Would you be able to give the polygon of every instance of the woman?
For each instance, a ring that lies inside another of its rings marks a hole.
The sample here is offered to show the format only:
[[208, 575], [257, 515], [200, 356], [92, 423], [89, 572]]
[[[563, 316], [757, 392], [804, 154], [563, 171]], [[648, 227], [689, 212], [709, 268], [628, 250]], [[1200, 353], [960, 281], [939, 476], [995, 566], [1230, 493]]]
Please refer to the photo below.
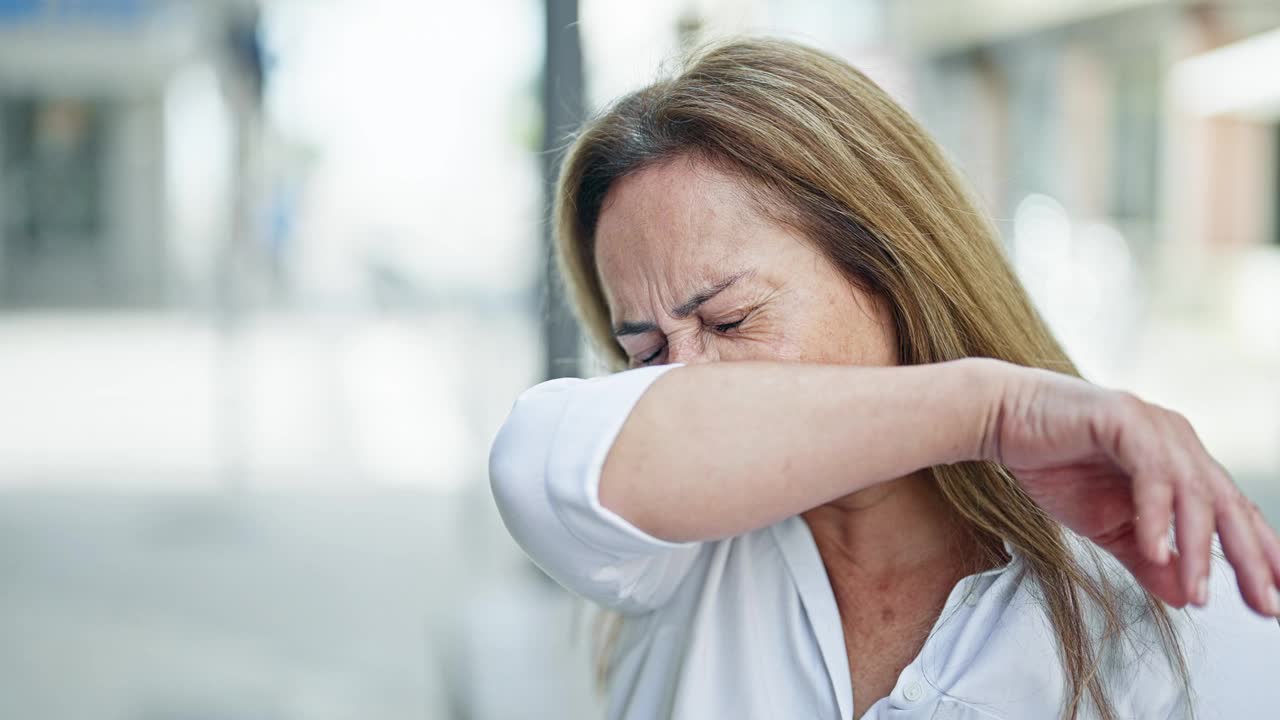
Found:
[[[594, 380], [552, 380], [523, 393], [491, 450], [491, 481], [505, 524], [535, 562], [567, 587], [624, 618], [609, 662], [610, 718], [847, 718], [1254, 717], [1280, 706], [1275, 685], [1241, 687], [1256, 662], [1280, 663], [1280, 628], [1267, 617], [1280, 615], [1280, 541], [1177, 414], [1083, 382], [1032, 307], [958, 176], [919, 126], [867, 78], [837, 59], [787, 42], [748, 39], [706, 50], [679, 74], [624, 98], [585, 128], [565, 159], [556, 213], [560, 260], [583, 323], [608, 358], [630, 370]], [[1210, 562], [1215, 530], [1226, 560]]]

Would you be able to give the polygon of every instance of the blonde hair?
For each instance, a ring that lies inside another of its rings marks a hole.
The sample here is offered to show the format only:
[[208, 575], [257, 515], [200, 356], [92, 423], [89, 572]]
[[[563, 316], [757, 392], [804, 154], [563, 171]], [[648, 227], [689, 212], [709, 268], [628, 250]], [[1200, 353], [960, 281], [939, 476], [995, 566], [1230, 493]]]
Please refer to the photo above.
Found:
[[[1003, 254], [995, 229], [977, 207], [960, 176], [916, 121], [865, 75], [837, 58], [789, 41], [739, 38], [693, 54], [679, 73], [624, 97], [584, 127], [566, 154], [559, 181], [554, 218], [558, 261], [580, 321], [604, 357], [615, 367], [625, 367], [627, 357], [613, 336], [593, 254], [594, 229], [612, 183], [653, 163], [679, 156], [693, 156], [741, 177], [769, 217], [800, 232], [856, 285], [886, 300], [893, 313], [900, 364], [932, 363], [973, 356], [989, 357], [1075, 375], [1076, 369], [1031, 304]], [[930, 469], [942, 494], [993, 561], [1005, 540], [1021, 553], [1057, 639], [1069, 698], [1063, 717], [1075, 718], [1090, 705], [1100, 718], [1115, 718], [1104, 682], [1102, 645], [1114, 642], [1133, 626], [1132, 610], [1155, 627], [1175, 672], [1189, 689], [1185, 660], [1168, 608], [1148, 593], [1120, 587], [1121, 579], [1086, 569], [1067, 531], [1038, 507], [1004, 468], [990, 463], [969, 462]], [[1093, 633], [1085, 611], [1100, 610], [1101, 632]]]

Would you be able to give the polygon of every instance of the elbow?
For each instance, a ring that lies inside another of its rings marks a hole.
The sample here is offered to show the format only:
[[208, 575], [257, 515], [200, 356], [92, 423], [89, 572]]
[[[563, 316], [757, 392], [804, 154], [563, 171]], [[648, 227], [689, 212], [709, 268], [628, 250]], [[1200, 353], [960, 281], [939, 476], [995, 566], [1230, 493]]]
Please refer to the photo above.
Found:
[[505, 424], [490, 449], [488, 461], [488, 470], [490, 489], [499, 510], [505, 515], [517, 487], [530, 481], [521, 470], [521, 466], [510, 446], [510, 442], [504, 439]]
[[509, 531], [519, 540], [521, 535], [518, 520], [523, 514], [520, 508], [525, 508], [539, 496], [545, 495], [545, 450], [540, 450], [534, 438], [530, 437], [528, 424], [518, 405], [497, 433], [490, 449], [488, 463], [490, 489], [498, 510]]
[[499, 513], [512, 536], [521, 544], [537, 529], [532, 526], [547, 498], [547, 461], [562, 408], [563, 393], [536, 387], [521, 395], [496, 435], [489, 451], [488, 466], [490, 488]]
[[[491, 446], [489, 457], [490, 485], [497, 507], [508, 529], [519, 544], [527, 545], [562, 529], [580, 536], [594, 536], [600, 527], [635, 529], [663, 540], [684, 536], [673, 524], [670, 509], [656, 502], [646, 474], [651, 472], [650, 459], [646, 462], [647, 449], [636, 458], [637, 448], [616, 442], [630, 430], [624, 426], [636, 399], [653, 375], [610, 376], [609, 382], [563, 379], [546, 382], [522, 394]], [[580, 392], [588, 388], [595, 392], [587, 397]]]

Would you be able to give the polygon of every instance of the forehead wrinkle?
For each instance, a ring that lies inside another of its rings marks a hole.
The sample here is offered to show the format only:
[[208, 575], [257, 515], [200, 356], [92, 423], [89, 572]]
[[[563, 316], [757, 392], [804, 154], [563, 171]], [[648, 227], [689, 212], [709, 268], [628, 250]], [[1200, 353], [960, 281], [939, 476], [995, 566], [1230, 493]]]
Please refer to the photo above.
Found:
[[[634, 302], [647, 294], [650, 311], [666, 314], [687, 297], [725, 279], [723, 268], [737, 264], [734, 260], [742, 251], [742, 234], [764, 219], [753, 202], [751, 189], [741, 187], [745, 180], [697, 158], [677, 156], [639, 169], [619, 179], [606, 196], [600, 218], [610, 230], [609, 268], [621, 284], [611, 288], [600, 278], [607, 290], [632, 291], [623, 296], [606, 297], [611, 316], [619, 321], [644, 322], [653, 318], [627, 317], [640, 307]], [[603, 253], [596, 253], [597, 273], [604, 269]]]
[[740, 270], [716, 280], [699, 290], [681, 305], [671, 309], [670, 313], [673, 317], [680, 318], [687, 317], [703, 304], [727, 289], [745, 277], [754, 274], [754, 270]]
[[[702, 305], [744, 279], [748, 280], [756, 276], [757, 272], [754, 268], [738, 270], [727, 275], [704, 268], [696, 277], [707, 279], [693, 286], [699, 288], [681, 304], [669, 309], [664, 309], [665, 314], [674, 319], [683, 319], [694, 313]], [[623, 319], [613, 322], [614, 336], [632, 335], [657, 329], [655, 322], [650, 318], [634, 319]], [[650, 301], [659, 307], [664, 307], [656, 288], [651, 284], [647, 284], [646, 289], [653, 296]]]

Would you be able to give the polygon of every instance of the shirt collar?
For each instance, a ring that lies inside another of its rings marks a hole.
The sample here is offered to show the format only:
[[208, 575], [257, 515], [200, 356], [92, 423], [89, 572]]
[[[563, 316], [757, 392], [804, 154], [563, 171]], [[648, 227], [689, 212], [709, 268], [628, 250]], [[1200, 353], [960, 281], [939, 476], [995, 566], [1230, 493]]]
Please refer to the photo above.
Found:
[[842, 719], [853, 717], [851, 678], [838, 608], [816, 544], [806, 522], [798, 515], [771, 526], [771, 528], [799, 594], [820, 651]]
[[[841, 620], [829, 579], [814, 538], [803, 518], [795, 516], [774, 525], [770, 528], [781, 551], [793, 581], [797, 588], [814, 634], [842, 717], [852, 717], [853, 703], [850, 673]], [[1008, 540], [1001, 540], [1010, 562], [970, 576], [969, 581], [1001, 574], [1021, 563], [1021, 555]]]

